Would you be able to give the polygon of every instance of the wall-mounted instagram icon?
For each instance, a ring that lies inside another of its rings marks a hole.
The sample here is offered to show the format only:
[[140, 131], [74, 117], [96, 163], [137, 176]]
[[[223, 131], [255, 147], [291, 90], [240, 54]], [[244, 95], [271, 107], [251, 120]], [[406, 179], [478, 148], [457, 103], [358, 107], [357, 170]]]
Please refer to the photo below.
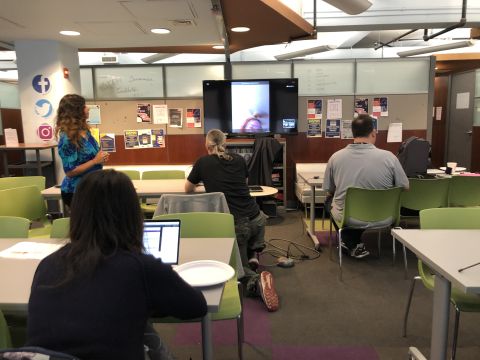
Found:
[[53, 130], [52, 126], [46, 123], [42, 123], [37, 129], [37, 134], [40, 139], [44, 141], [48, 141], [53, 139]]

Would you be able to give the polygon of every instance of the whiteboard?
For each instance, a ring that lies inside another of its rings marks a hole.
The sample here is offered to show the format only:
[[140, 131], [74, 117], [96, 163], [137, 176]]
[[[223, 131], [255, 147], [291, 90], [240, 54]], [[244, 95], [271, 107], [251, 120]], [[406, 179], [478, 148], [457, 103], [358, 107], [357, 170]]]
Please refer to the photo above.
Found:
[[81, 95], [86, 99], [94, 99], [93, 84], [93, 80], [92, 69], [90, 68], [80, 68], [80, 75], [81, 91]]
[[242, 64], [232, 63], [232, 79], [259, 79], [282, 78], [291, 78], [291, 63], [278, 63], [246, 64]]
[[202, 80], [224, 80], [224, 64], [216, 64], [214, 65], [170, 65], [166, 66], [166, 93], [168, 97], [202, 97], [203, 95]]
[[412, 59], [366, 60], [357, 60], [357, 68], [356, 93], [365, 94], [411, 94], [428, 93], [429, 88], [430, 58], [414, 58]]
[[127, 67], [117, 68], [109, 67], [95, 68], [95, 83], [97, 99], [114, 99], [119, 98], [123, 99], [152, 98], [159, 98], [163, 97], [163, 81], [162, 66], [142, 66], [140, 67]]
[[333, 62], [320, 62], [316, 61], [302, 62], [294, 62], [294, 77], [299, 79], [299, 96], [344, 95], [354, 95], [354, 72], [355, 64], [353, 60], [345, 61], [337, 61]]

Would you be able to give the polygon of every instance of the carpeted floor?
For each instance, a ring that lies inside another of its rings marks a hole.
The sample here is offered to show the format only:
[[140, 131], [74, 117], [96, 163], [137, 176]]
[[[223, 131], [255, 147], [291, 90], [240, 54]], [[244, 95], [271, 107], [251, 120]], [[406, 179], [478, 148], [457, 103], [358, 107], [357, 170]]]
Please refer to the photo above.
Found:
[[[407, 359], [408, 346], [417, 346], [427, 357], [430, 341], [432, 293], [418, 283], [411, 307], [407, 339], [400, 336], [403, 316], [410, 280], [416, 273], [416, 258], [409, 253], [409, 280], [405, 280], [401, 255], [392, 267], [391, 239], [386, 232], [383, 237], [381, 257], [377, 256], [376, 233], [365, 233], [365, 241], [372, 255], [362, 260], [344, 258], [343, 282], [339, 281], [335, 247], [333, 253], [333, 260], [329, 259], [328, 248], [323, 246], [324, 250], [317, 259], [297, 262], [293, 268], [286, 269], [275, 266], [275, 258], [270, 255], [263, 255], [260, 260], [273, 275], [281, 303], [279, 312], [269, 313], [259, 299], [246, 298], [244, 303], [245, 331], [244, 359], [257, 359], [346, 360]], [[178, 359], [201, 359], [201, 333], [199, 324], [183, 324], [179, 325], [155, 324], [156, 328]], [[304, 231], [303, 211], [279, 212], [278, 217], [269, 219], [266, 234], [266, 239], [286, 239], [310, 247], [314, 245]], [[462, 313], [461, 318], [457, 359], [480, 359], [480, 313]], [[215, 359], [237, 359], [236, 328], [235, 321], [214, 322], [213, 330]], [[316, 226], [322, 244], [326, 244], [329, 226], [326, 222], [323, 232], [320, 225]], [[272, 245], [286, 247], [286, 242], [273, 240]], [[291, 253], [301, 255], [292, 245]], [[315, 253], [304, 250], [312, 258]], [[400, 247], [397, 243], [397, 253], [401, 254]]]

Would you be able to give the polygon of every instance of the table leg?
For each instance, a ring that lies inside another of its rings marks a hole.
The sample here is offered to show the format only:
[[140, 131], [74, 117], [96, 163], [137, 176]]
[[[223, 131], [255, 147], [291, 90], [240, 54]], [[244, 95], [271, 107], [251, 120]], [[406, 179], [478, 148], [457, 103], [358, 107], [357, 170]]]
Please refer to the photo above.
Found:
[[311, 185], [311, 193], [310, 214], [310, 227], [307, 231], [308, 234], [311, 238], [314, 243], [315, 248], [319, 250], [319, 242], [317, 237], [315, 233], [315, 185]]
[[432, 328], [430, 352], [430, 360], [445, 360], [447, 356], [449, 313], [451, 289], [451, 282], [437, 274], [435, 277], [435, 281], [433, 305], [433, 313]]
[[42, 176], [41, 162], [40, 155], [40, 150], [38, 149], [35, 150], [36, 156], [37, 174], [38, 176]]
[[4, 176], [7, 177], [9, 176], [8, 166], [8, 162], [7, 151], [2, 151], [3, 162], [4, 168]]
[[202, 318], [202, 346], [203, 360], [209, 360], [213, 359], [212, 340], [211, 325], [211, 321], [210, 314], [208, 313], [203, 317]]
[[51, 148], [52, 163], [53, 171], [53, 178], [54, 184], [57, 184], [56, 171], [55, 151], [55, 148]]

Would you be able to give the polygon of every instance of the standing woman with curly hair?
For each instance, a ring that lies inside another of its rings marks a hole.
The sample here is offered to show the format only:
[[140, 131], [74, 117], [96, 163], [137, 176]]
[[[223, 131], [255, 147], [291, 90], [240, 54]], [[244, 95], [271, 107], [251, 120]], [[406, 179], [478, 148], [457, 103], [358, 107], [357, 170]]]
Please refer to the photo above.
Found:
[[55, 134], [58, 141], [58, 153], [62, 160], [63, 168], [66, 175], [61, 184], [61, 194], [63, 203], [69, 207], [74, 193], [78, 183], [84, 175], [92, 171], [103, 169], [103, 163], [108, 162], [109, 154], [100, 150], [99, 145], [90, 132], [90, 128], [87, 122], [89, 110], [82, 96], [74, 94], [66, 94], [60, 101], [57, 113], [57, 118], [55, 130]]

